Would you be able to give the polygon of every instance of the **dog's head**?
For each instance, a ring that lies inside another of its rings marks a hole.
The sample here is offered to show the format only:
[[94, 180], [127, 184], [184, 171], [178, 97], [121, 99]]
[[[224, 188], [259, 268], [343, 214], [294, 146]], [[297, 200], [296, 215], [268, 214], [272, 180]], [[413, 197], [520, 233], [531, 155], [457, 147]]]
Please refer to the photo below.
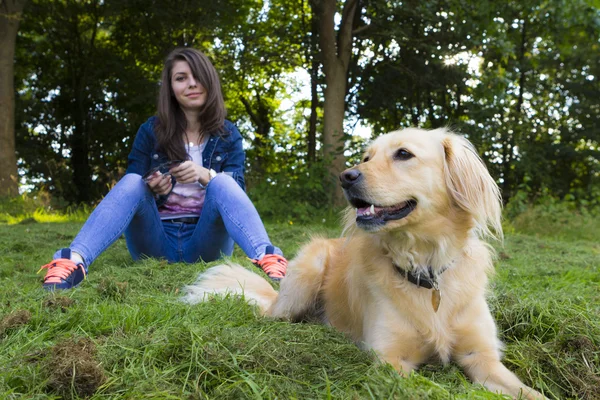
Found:
[[474, 228], [484, 234], [501, 236], [501, 203], [499, 189], [469, 141], [444, 129], [428, 131], [413, 128], [393, 132], [379, 137], [367, 149], [360, 164], [343, 172], [340, 179], [345, 194], [351, 206], [347, 213], [347, 221], [369, 232], [403, 229], [418, 230], [420, 226], [432, 231], [437, 224], [456, 223], [466, 230]]

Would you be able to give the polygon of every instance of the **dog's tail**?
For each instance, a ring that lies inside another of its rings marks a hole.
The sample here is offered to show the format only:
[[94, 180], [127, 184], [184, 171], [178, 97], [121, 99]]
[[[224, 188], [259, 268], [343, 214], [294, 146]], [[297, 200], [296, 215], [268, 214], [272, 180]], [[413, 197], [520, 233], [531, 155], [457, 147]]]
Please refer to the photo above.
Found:
[[242, 296], [248, 303], [258, 306], [262, 314], [266, 314], [276, 300], [278, 294], [268, 282], [264, 278], [241, 266], [236, 264], [223, 264], [208, 269], [204, 273], [200, 274], [197, 280], [194, 284], [184, 287], [185, 295], [182, 300], [190, 304], [194, 304], [208, 300], [212, 294]]

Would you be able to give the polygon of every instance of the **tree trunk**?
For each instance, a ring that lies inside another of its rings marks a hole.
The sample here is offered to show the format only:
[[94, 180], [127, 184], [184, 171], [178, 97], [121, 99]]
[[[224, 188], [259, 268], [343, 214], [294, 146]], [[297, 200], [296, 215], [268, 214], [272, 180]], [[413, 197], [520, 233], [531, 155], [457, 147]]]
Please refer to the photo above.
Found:
[[70, 162], [73, 173], [72, 177], [76, 190], [76, 203], [89, 203], [94, 197], [94, 183], [92, 179], [93, 171], [90, 162], [90, 145], [93, 134], [94, 107], [90, 102], [90, 89], [87, 84], [93, 74], [91, 65], [84, 60], [94, 59], [96, 42], [99, 24], [99, 10], [94, 6], [89, 15], [93, 20], [93, 26], [87, 43], [84, 33], [79, 25], [82, 14], [73, 14], [70, 21], [73, 36], [77, 41], [72, 55], [73, 59], [68, 64], [69, 72], [73, 85], [73, 100], [71, 107], [73, 122], [73, 135], [70, 142], [71, 146], [71, 157]]
[[79, 121], [75, 123], [74, 134], [71, 141], [71, 145], [72, 153], [70, 162], [73, 172], [73, 184], [76, 189], [76, 203], [88, 203], [93, 199], [92, 188], [93, 183], [92, 178], [92, 171], [89, 160], [89, 136], [83, 121]]
[[310, 74], [311, 78], [311, 110], [309, 122], [307, 148], [308, 146], [307, 163], [312, 166], [316, 160], [316, 138], [317, 116], [317, 112], [319, 104], [318, 91], [318, 73], [320, 64], [318, 58], [318, 46], [317, 42], [318, 34], [318, 23], [317, 19], [314, 15], [311, 19], [311, 25], [310, 50], [307, 58], [310, 60], [311, 66]]
[[345, 169], [344, 142], [343, 124], [345, 109], [345, 99], [347, 87], [348, 71], [352, 49], [354, 15], [358, 7], [358, 0], [347, 0], [344, 5], [340, 27], [336, 33], [334, 20], [337, 6], [337, 0], [313, 0], [312, 4], [319, 18], [319, 34], [322, 60], [325, 78], [323, 134], [324, 158], [329, 164], [328, 170], [331, 178], [330, 186], [334, 208], [345, 204], [343, 194], [337, 179], [338, 175]]
[[521, 131], [524, 127], [518, 123], [523, 122], [523, 116], [522, 107], [524, 100], [526, 74], [528, 71], [526, 63], [527, 41], [528, 41], [527, 28], [528, 19], [525, 16], [521, 31], [521, 40], [519, 54], [519, 92], [516, 106], [514, 110], [513, 133], [509, 135], [504, 151], [503, 164], [503, 175], [502, 192], [504, 201], [507, 202], [514, 194], [519, 178], [515, 176], [515, 172], [511, 167], [516, 157], [514, 153], [514, 148], [519, 145], [522, 136]]
[[0, 0], [0, 197], [18, 195], [18, 176], [15, 143], [15, 102], [14, 79], [14, 61], [15, 47], [18, 27], [26, 0]]
[[253, 171], [255, 176], [263, 177], [266, 173], [267, 167], [265, 163], [268, 158], [267, 155], [271, 152], [271, 148], [269, 144], [269, 136], [272, 126], [270, 111], [261, 98], [260, 94], [257, 92], [256, 99], [257, 106], [255, 112], [250, 102], [242, 95], [240, 96], [240, 100], [243, 104], [253, 123], [256, 128], [255, 136], [252, 143], [255, 153], [255, 159], [251, 160]]
[[333, 204], [336, 207], [344, 204], [344, 198], [338, 179], [339, 174], [346, 168], [344, 152], [345, 145], [343, 127], [345, 109], [346, 77], [346, 71], [340, 65], [330, 68], [330, 78], [326, 80], [326, 88], [324, 94], [325, 101], [323, 123], [323, 137], [324, 159], [329, 163], [328, 169], [331, 180], [331, 188]]

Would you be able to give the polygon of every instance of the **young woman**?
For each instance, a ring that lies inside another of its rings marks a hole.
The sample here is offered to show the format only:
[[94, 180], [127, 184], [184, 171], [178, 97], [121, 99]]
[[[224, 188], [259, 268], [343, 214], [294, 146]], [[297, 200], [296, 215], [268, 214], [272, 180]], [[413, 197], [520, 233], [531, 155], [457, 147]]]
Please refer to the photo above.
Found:
[[218, 75], [213, 65], [203, 53], [188, 47], [173, 50], [166, 59], [162, 75], [157, 114], [140, 127], [129, 155], [126, 174], [105, 197], [93, 212], [69, 247], [57, 251], [52, 262], [40, 268], [48, 270], [43, 283], [44, 288], [51, 290], [75, 288], [86, 276], [89, 267], [96, 258], [124, 233], [129, 251], [135, 260], [145, 257], [165, 258], [170, 262], [212, 261], [233, 252], [234, 241], [271, 279], [279, 280], [285, 276], [287, 262], [279, 249], [271, 244], [259, 215], [244, 191], [244, 153], [241, 136], [235, 125], [224, 118], [226, 113]]

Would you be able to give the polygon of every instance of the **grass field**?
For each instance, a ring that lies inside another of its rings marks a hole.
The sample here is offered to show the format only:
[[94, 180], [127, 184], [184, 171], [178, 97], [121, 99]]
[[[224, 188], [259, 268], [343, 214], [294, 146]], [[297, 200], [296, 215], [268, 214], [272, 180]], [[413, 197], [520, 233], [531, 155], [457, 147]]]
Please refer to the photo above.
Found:
[[[361, 351], [342, 335], [327, 327], [310, 324], [290, 324], [258, 317], [254, 309], [238, 299], [226, 298], [191, 307], [180, 302], [181, 289], [210, 265], [167, 264], [158, 260], [131, 261], [122, 238], [91, 266], [88, 280], [77, 289], [56, 294], [43, 292], [36, 270], [48, 261], [57, 248], [67, 246], [80, 227], [81, 214], [74, 220], [39, 214], [5, 219], [0, 224], [0, 398], [48, 399], [53, 398], [201, 399], [206, 398], [324, 399], [489, 399], [502, 398], [470, 383], [456, 365], [427, 365], [407, 379], [400, 378], [390, 367], [379, 363], [372, 354]], [[502, 339], [506, 343], [505, 364], [525, 381], [553, 399], [600, 399], [600, 242], [600, 220], [581, 215], [553, 218], [533, 213], [508, 223], [504, 247], [498, 247], [497, 275], [493, 278], [489, 299]], [[266, 224], [272, 240], [290, 256], [314, 233], [335, 237], [340, 229], [315, 225]], [[252, 268], [238, 248], [232, 259]]]

